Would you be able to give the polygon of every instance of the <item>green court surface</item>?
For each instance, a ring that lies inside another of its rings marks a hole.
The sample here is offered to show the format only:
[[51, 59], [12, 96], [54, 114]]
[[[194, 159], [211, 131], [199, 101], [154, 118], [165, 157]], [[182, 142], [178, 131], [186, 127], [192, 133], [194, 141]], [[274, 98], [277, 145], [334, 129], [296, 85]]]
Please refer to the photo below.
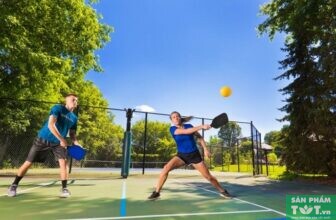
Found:
[[13, 198], [7, 197], [6, 192], [8, 186], [14, 178], [5, 174], [0, 177], [0, 207], [1, 219], [115, 219], [211, 219], [252, 220], [256, 219], [275, 220], [285, 219], [285, 194], [336, 194], [335, 186], [322, 185], [300, 182], [289, 182], [271, 181], [264, 177], [254, 177], [247, 174], [225, 173], [213, 172], [223, 186], [229, 190], [236, 198], [228, 199], [221, 198], [213, 187], [195, 171], [191, 171], [175, 172], [170, 175], [161, 193], [161, 198], [155, 201], [147, 200], [158, 178], [158, 172], [144, 175], [138, 174], [132, 174], [126, 179], [119, 178], [120, 172], [107, 172], [100, 174], [93, 172], [89, 174], [71, 175], [68, 187], [73, 195], [69, 198], [63, 199], [58, 197], [60, 191], [61, 183], [57, 179], [57, 175], [28, 175], [21, 182], [18, 192], [18, 196]]

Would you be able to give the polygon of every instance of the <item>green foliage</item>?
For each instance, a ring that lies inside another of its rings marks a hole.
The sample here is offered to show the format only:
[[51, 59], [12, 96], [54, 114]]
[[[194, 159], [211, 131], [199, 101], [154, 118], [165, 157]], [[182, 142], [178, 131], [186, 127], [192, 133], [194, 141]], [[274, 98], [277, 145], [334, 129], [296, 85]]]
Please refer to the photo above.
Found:
[[273, 164], [277, 163], [277, 155], [274, 153], [269, 153], [268, 155], [267, 153], [268, 162], [269, 164]]
[[224, 151], [223, 158], [223, 164], [226, 165], [230, 165], [232, 162], [232, 158], [230, 152], [226, 151]]
[[[285, 177], [286, 173], [287, 173], [286, 168], [285, 166], [275, 165], [271, 164], [273, 165], [269, 165], [269, 178], [274, 179], [285, 179], [289, 180], [289, 179], [293, 178], [293, 176], [288, 178]], [[264, 164], [263, 166], [263, 170], [265, 170]]]
[[98, 88], [91, 82], [82, 82], [74, 87], [82, 92], [79, 95], [79, 102], [80, 102], [78, 114], [79, 115], [77, 135], [80, 142], [89, 149], [89, 158], [92, 158], [102, 160], [109, 160], [116, 159], [117, 155], [121, 153], [123, 136], [124, 131], [122, 127], [114, 123], [114, 116], [111, 111], [108, 110], [108, 102], [102, 98], [102, 95]]
[[214, 166], [222, 164], [223, 159], [222, 154], [223, 150], [222, 147], [223, 147], [221, 139], [216, 136], [210, 136], [209, 141], [207, 144], [208, 149], [211, 151], [211, 158], [212, 164], [216, 165]]
[[[8, 97], [16, 99], [24, 99], [45, 100], [53, 102], [61, 102], [63, 93], [81, 91], [73, 89], [73, 84], [83, 81], [85, 75], [89, 69], [100, 70], [97, 58], [93, 52], [102, 47], [109, 39], [110, 27], [99, 23], [99, 18], [94, 9], [81, 0], [74, 0], [58, 1], [46, 0], [28, 1], [12, 0], [10, 1], [0, 1], [0, 93], [0, 97]], [[12, 121], [5, 124], [8, 131], [21, 132], [33, 122], [40, 120], [27, 121], [18, 125], [19, 119], [31, 114], [16, 107], [15, 113], [9, 108], [2, 110], [5, 121]], [[36, 111], [42, 111], [46, 107], [42, 106]]]
[[239, 157], [240, 163], [252, 163], [252, 154], [251, 147], [252, 143], [250, 139], [249, 141], [248, 139], [240, 142], [239, 149]]
[[[63, 103], [63, 95], [70, 92], [78, 93], [80, 102], [97, 106], [108, 107], [107, 103], [100, 92], [92, 83], [85, 80], [85, 76], [89, 70], [101, 71], [95, 51], [101, 48], [109, 41], [112, 28], [99, 22], [101, 17], [89, 4], [82, 0], [66, 0], [62, 1], [44, 0], [30, 1], [13, 0], [9, 1], [0, 1], [0, 97], [6, 97], [14, 100], [0, 99], [0, 133], [5, 135], [18, 136], [24, 133], [35, 134], [47, 118], [52, 104], [40, 102], [31, 102], [15, 101], [24, 99], [45, 101], [55, 103]], [[110, 158], [120, 150], [120, 144], [122, 137], [122, 128], [113, 124], [113, 116], [104, 109], [84, 109], [80, 114], [78, 130], [79, 139], [83, 138], [81, 143], [90, 149], [89, 154], [104, 158]], [[7, 146], [5, 141], [1, 141], [0, 163], [6, 151]]]
[[224, 145], [228, 147], [232, 147], [236, 144], [237, 140], [241, 137], [242, 133], [241, 132], [241, 127], [235, 122], [230, 122], [228, 123], [219, 129], [218, 136], [221, 140], [222, 139]]
[[[286, 167], [284, 166], [273, 165], [269, 165], [269, 175], [268, 177], [272, 179], [293, 179], [297, 177], [297, 175], [289, 174], [286, 171]], [[253, 171], [253, 167], [251, 163], [249, 164], [241, 163], [238, 169], [238, 165], [236, 164], [225, 165], [224, 167], [220, 166], [216, 166], [211, 170], [219, 171], [238, 172], [243, 172], [252, 173]], [[262, 165], [263, 172], [265, 175], [266, 171], [266, 165]]]
[[8, 159], [4, 161], [3, 162], [1, 168], [4, 169], [8, 169], [13, 168], [12, 165], [11, 161]]
[[[164, 161], [159, 158], [163, 158], [158, 154], [147, 154], [146, 152], [145, 159], [146, 167], [150, 168], [151, 167], [158, 168], [156, 167], [161, 167], [168, 161]], [[138, 167], [142, 167], [143, 158], [143, 154], [134, 154], [134, 152], [131, 156], [131, 160], [133, 163], [134, 164], [133, 167], [137, 166]]]
[[264, 137], [264, 142], [267, 144], [271, 145], [273, 148], [273, 152], [277, 155], [275, 156], [280, 156], [282, 155], [283, 147], [284, 149], [282, 142], [283, 138], [282, 133], [282, 131], [273, 131], [266, 133]]
[[286, 58], [280, 62], [281, 68], [285, 71], [275, 79], [290, 79], [290, 83], [280, 90], [286, 97], [287, 104], [280, 109], [288, 114], [281, 120], [286, 120], [290, 122], [283, 139], [284, 153], [282, 159], [286, 164], [289, 171], [293, 171], [299, 173], [323, 173], [332, 176], [336, 176], [336, 113], [335, 109], [336, 97], [336, 24], [335, 20], [336, 14], [336, 2], [332, 0], [317, 0], [313, 1], [307, 0], [273, 0], [262, 7], [260, 12], [269, 17], [258, 27], [260, 33], [268, 33], [270, 38], [273, 38], [276, 32], [284, 32], [287, 36], [284, 50], [287, 54]]
[[265, 143], [270, 145], [274, 147], [279, 141], [281, 133], [278, 131], [273, 131], [266, 133], [264, 137], [264, 141]]
[[242, 136], [241, 127], [235, 122], [230, 122], [228, 123], [219, 129], [218, 136], [222, 141], [222, 146], [224, 147], [228, 147], [230, 152], [231, 156], [230, 162], [235, 163], [236, 163], [237, 159], [236, 154], [236, 147], [238, 143], [239, 138]]
[[[172, 156], [176, 154], [176, 145], [169, 131], [170, 125], [169, 123], [163, 123], [159, 121], [147, 121], [147, 125], [146, 154], [159, 155], [157, 159], [160, 161], [168, 161]], [[143, 155], [143, 148], [145, 133], [144, 134], [145, 128], [145, 120], [140, 120], [135, 123], [132, 127], [132, 138], [133, 142], [132, 147], [134, 158], [139, 157], [136, 155]]]
[[226, 165], [231, 164], [237, 164], [238, 162], [238, 157], [237, 152], [239, 155], [239, 162], [245, 164], [252, 163], [251, 142], [250, 140], [246, 139], [242, 139], [236, 143], [236, 145], [230, 148], [225, 146], [225, 144], [223, 147], [223, 140], [216, 136], [210, 136], [209, 141], [207, 144], [208, 147], [211, 151], [211, 165], [216, 166], [222, 165], [222, 163]]

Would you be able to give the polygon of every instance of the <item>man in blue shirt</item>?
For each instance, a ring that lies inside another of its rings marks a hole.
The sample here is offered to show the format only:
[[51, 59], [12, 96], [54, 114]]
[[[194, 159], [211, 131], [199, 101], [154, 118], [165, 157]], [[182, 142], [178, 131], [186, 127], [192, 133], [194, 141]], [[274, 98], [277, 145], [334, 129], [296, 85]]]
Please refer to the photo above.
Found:
[[79, 145], [75, 134], [77, 126], [77, 116], [73, 112], [78, 104], [78, 97], [74, 94], [68, 94], [65, 98], [65, 105], [56, 105], [52, 107], [48, 119], [38, 133], [37, 137], [35, 138], [32, 146], [26, 160], [19, 169], [14, 181], [8, 189], [8, 197], [14, 197], [17, 193], [17, 188], [20, 181], [34, 162], [44, 162], [50, 150], [58, 160], [60, 169], [60, 178], [62, 183], [62, 187], [60, 197], [65, 198], [69, 197], [70, 193], [67, 187], [68, 172], [67, 171], [67, 149], [68, 144], [65, 138], [69, 132], [69, 135], [74, 145]]
[[203, 138], [198, 131], [203, 129], [207, 130], [211, 128], [211, 126], [207, 124], [201, 125], [194, 127], [190, 124], [186, 124], [185, 122], [191, 119], [191, 117], [187, 118], [189, 119], [182, 118], [179, 112], [174, 111], [170, 114], [170, 118], [173, 124], [170, 128], [170, 132], [176, 143], [177, 147], [177, 155], [172, 158], [164, 167], [160, 174], [158, 182], [155, 190], [147, 199], [154, 200], [160, 197], [160, 192], [167, 178], [170, 171], [183, 165], [188, 164], [186, 165], [192, 164], [194, 168], [198, 170], [202, 175], [204, 177], [220, 192], [220, 196], [226, 198], [230, 198], [232, 197], [227, 190], [223, 188], [215, 177], [211, 175], [202, 158], [200, 154], [195, 141], [195, 137], [199, 139], [200, 144], [203, 148], [205, 157], [209, 157], [210, 153], [207, 148], [205, 142]]

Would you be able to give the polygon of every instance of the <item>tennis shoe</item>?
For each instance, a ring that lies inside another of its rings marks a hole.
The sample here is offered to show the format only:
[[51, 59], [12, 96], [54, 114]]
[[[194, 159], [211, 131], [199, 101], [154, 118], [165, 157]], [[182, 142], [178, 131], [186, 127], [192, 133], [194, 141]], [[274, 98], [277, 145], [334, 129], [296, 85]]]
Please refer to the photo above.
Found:
[[17, 194], [17, 189], [18, 185], [14, 184], [13, 184], [9, 186], [8, 191], [8, 197], [15, 197]]
[[232, 199], [233, 197], [225, 188], [224, 191], [220, 193], [220, 196], [226, 199]]
[[151, 192], [153, 193], [147, 198], [150, 200], [155, 200], [159, 198], [160, 197], [160, 193], [155, 191]]
[[71, 193], [70, 192], [67, 188], [62, 188], [61, 191], [60, 198], [66, 198], [70, 197]]

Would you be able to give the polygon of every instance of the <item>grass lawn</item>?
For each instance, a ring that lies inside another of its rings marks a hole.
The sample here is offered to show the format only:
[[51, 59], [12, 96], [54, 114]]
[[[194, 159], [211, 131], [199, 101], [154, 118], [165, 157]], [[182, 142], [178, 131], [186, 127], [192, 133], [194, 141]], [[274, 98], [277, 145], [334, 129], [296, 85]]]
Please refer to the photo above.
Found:
[[[244, 172], [251, 173], [253, 172], [251, 164], [240, 164], [239, 168], [238, 165], [231, 165], [217, 166], [211, 169], [211, 170], [215, 171], [234, 172]], [[268, 168], [269, 177], [273, 179], [277, 179], [285, 173], [286, 169], [286, 167], [285, 166], [273, 165], [269, 165]], [[262, 165], [263, 174], [266, 174], [266, 165]]]

